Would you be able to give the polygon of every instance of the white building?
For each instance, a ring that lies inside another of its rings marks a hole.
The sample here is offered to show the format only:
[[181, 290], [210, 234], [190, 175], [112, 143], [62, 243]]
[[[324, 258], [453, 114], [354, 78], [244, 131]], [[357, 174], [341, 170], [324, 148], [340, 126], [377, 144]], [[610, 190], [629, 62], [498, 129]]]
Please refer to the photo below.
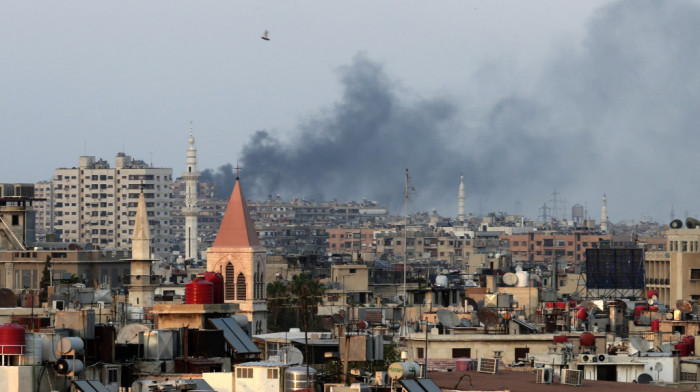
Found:
[[[45, 215], [43, 231], [49, 235], [51, 229], [63, 242], [88, 242], [103, 248], [130, 249], [137, 203], [141, 187], [143, 187], [152, 238], [152, 253], [155, 258], [170, 258], [172, 248], [171, 218], [172, 206], [172, 168], [155, 168], [141, 160], [136, 160], [120, 152], [115, 159], [115, 167], [111, 168], [108, 162], [102, 159], [96, 160], [94, 156], [81, 156], [78, 167], [56, 169], [51, 182], [51, 191], [44, 192], [48, 205], [54, 209], [44, 208], [45, 214], [53, 214], [49, 220]], [[47, 222], [53, 222], [53, 228], [47, 227]]]

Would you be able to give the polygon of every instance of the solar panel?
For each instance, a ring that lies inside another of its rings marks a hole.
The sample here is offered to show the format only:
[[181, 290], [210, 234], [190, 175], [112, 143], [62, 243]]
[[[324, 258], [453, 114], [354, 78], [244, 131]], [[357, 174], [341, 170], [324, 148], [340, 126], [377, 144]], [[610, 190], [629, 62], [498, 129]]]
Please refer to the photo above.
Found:
[[210, 319], [209, 322], [217, 329], [223, 331], [226, 342], [239, 354], [256, 354], [261, 352], [255, 345], [252, 340], [238, 324], [232, 318], [219, 318], [217, 319]]
[[441, 392], [441, 390], [431, 379], [425, 378], [419, 379], [402, 379], [398, 380], [401, 385], [409, 392]]
[[110, 392], [110, 390], [105, 387], [100, 381], [84, 380], [76, 380], [78, 381], [73, 381], [73, 383], [77, 389], [82, 392]]

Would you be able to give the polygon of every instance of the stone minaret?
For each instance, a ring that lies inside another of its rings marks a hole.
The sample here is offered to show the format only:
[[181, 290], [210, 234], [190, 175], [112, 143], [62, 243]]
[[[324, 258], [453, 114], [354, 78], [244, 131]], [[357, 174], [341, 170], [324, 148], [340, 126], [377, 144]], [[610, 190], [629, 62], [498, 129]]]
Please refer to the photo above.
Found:
[[186, 170], [182, 175], [183, 180], [185, 181], [186, 189], [185, 205], [182, 210], [185, 220], [185, 259], [199, 259], [198, 248], [198, 215], [200, 210], [197, 206], [197, 184], [200, 174], [197, 170], [196, 165], [196, 155], [195, 140], [191, 132], [189, 139], [189, 147], [187, 150], [187, 165]]
[[465, 211], [465, 191], [463, 181], [463, 176], [461, 176], [460, 179], [459, 191], [458, 196], [458, 213], [457, 220], [460, 222], [464, 222], [466, 218]]
[[606, 203], [607, 199], [605, 193], [602, 200], [601, 217], [600, 229], [602, 233], [607, 233], [608, 229], [608, 223], [607, 208]]
[[152, 273], [151, 242], [150, 230], [146, 208], [146, 204], [143, 189], [139, 196], [133, 231], [132, 244], [132, 253], [130, 263], [129, 304], [133, 306], [140, 306], [145, 308], [153, 306], [154, 298], [154, 286], [151, 282]]

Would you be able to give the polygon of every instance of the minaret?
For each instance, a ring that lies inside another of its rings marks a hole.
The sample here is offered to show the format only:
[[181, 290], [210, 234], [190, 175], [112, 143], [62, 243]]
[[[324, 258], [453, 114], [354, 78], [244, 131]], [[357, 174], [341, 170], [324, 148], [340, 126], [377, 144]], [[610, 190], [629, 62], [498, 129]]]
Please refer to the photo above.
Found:
[[133, 306], [149, 307], [153, 306], [154, 298], [153, 285], [151, 284], [152, 272], [151, 268], [153, 260], [151, 257], [151, 238], [144, 194], [142, 189], [139, 195], [132, 240], [132, 257], [130, 263], [129, 304]]
[[602, 201], [600, 229], [602, 233], [607, 233], [608, 227], [607, 229], [608, 223], [607, 208], [606, 203], [607, 199], [605, 193], [602, 200]]
[[182, 175], [183, 180], [185, 181], [186, 189], [185, 205], [182, 210], [185, 220], [185, 259], [199, 259], [198, 250], [198, 215], [200, 210], [197, 206], [197, 184], [200, 174], [197, 170], [196, 165], [196, 155], [195, 140], [192, 134], [191, 128], [189, 140], [189, 147], [187, 150], [187, 169]]
[[458, 196], [458, 214], [457, 218], [458, 222], [464, 222], [466, 218], [465, 211], [465, 191], [463, 181], [463, 176], [461, 176], [460, 179], [459, 191]]

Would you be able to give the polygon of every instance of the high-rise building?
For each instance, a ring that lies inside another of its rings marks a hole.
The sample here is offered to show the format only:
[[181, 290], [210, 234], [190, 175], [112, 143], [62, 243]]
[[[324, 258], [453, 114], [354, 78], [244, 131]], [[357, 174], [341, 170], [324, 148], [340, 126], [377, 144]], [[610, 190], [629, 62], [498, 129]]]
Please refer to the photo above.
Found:
[[52, 181], [52, 192], [45, 197], [53, 207], [51, 219], [44, 218], [44, 230], [49, 233], [46, 222], [53, 222], [53, 232], [58, 239], [65, 242], [74, 242], [91, 243], [102, 248], [130, 249], [140, 189], [143, 189], [149, 223], [152, 237], [151, 248], [154, 258], [170, 259], [172, 247], [171, 219], [172, 207], [172, 168], [155, 168], [141, 160], [137, 160], [120, 152], [115, 159], [115, 167], [111, 168], [108, 162], [102, 159], [96, 160], [94, 156], [81, 156], [78, 167], [56, 169]]

